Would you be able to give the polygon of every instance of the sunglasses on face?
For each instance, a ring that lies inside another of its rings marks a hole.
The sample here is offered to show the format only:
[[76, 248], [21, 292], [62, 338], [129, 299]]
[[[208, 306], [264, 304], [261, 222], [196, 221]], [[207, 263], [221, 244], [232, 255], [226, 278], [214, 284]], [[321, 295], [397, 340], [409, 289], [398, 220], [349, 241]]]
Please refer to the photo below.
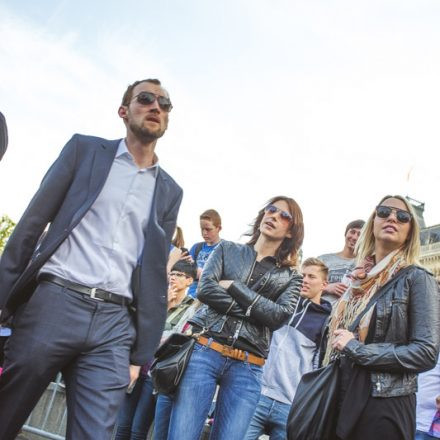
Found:
[[157, 99], [159, 106], [162, 110], [166, 112], [170, 112], [173, 107], [169, 98], [146, 91], [141, 92], [132, 99], [136, 98], [138, 103], [142, 105], [152, 105]]
[[170, 278], [173, 277], [184, 278], [182, 277], [188, 278], [190, 277], [186, 274], [181, 272], [170, 272], [169, 276]]
[[380, 205], [376, 207], [376, 215], [380, 218], [385, 219], [389, 217], [394, 210], [395, 214], [395, 215], [398, 222], [403, 223], [409, 223], [412, 217], [411, 213], [407, 212], [407, 211], [391, 207]]
[[274, 205], [270, 204], [264, 208], [265, 213], [276, 214], [274, 213], [279, 213], [281, 219], [287, 222], [291, 222], [293, 220], [292, 216], [289, 212], [282, 210]]

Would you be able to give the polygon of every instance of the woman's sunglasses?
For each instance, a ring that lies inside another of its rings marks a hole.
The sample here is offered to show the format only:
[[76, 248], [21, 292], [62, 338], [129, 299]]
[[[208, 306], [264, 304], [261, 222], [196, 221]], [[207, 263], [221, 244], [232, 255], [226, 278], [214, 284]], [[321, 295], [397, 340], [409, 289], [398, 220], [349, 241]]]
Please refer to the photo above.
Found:
[[138, 103], [142, 105], [152, 105], [157, 99], [159, 106], [162, 110], [166, 112], [170, 112], [173, 107], [169, 98], [146, 91], [141, 92], [132, 99], [136, 98]]
[[407, 211], [387, 206], [380, 205], [376, 207], [376, 215], [380, 218], [385, 219], [389, 217], [394, 210], [396, 217], [396, 218], [398, 222], [403, 223], [407, 223], [411, 221], [412, 215]]
[[292, 215], [288, 212], [281, 209], [271, 204], [269, 204], [264, 208], [264, 212], [272, 214], [279, 213], [281, 219], [287, 222], [291, 222], [293, 219]]

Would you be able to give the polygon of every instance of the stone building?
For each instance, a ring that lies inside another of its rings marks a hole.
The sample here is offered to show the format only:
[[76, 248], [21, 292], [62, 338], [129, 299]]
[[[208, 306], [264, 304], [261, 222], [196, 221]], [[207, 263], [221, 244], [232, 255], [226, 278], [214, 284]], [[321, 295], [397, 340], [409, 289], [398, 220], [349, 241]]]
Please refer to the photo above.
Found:
[[421, 230], [420, 238], [421, 240], [421, 248], [420, 263], [430, 271], [433, 273], [439, 283], [440, 283], [440, 224], [426, 227], [423, 216], [424, 210], [424, 203], [415, 200], [408, 197], [408, 198], [416, 212]]

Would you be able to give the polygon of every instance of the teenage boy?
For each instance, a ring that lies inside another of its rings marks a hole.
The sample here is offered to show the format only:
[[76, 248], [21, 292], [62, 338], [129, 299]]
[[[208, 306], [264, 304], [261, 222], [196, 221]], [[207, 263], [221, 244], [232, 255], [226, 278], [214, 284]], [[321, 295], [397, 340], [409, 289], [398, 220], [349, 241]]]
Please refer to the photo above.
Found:
[[204, 266], [210, 255], [221, 241], [219, 234], [222, 228], [221, 223], [221, 218], [218, 212], [213, 209], [208, 209], [200, 215], [200, 224], [201, 234], [204, 241], [194, 244], [190, 250], [189, 253], [192, 258], [196, 263], [198, 268], [197, 274], [197, 278], [193, 283], [188, 290], [188, 295], [195, 298], [197, 293], [198, 279], [200, 279]]
[[328, 285], [323, 294], [323, 298], [330, 302], [333, 306], [345, 292], [348, 286], [345, 281], [344, 276], [349, 274], [355, 268], [355, 247], [360, 234], [361, 230], [365, 223], [363, 220], [354, 220], [347, 225], [345, 231], [345, 242], [344, 247], [341, 252], [325, 254], [318, 257], [329, 269], [328, 278]]
[[269, 354], [263, 372], [261, 396], [246, 436], [246, 440], [256, 440], [264, 433], [269, 434], [271, 440], [277, 440], [286, 439], [286, 428], [289, 411], [298, 385], [302, 375], [317, 367], [320, 342], [323, 327], [331, 311], [331, 304], [320, 297], [327, 284], [328, 268], [319, 260], [315, 258], [308, 258], [303, 263], [301, 269], [303, 280], [301, 291], [301, 299], [289, 320], [283, 327], [273, 333]]

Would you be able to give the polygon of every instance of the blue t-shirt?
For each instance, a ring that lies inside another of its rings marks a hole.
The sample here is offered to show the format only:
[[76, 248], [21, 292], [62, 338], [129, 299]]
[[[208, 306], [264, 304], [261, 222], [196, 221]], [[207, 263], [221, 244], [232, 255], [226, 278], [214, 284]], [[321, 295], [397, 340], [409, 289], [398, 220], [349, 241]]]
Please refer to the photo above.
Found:
[[[221, 242], [219, 242], [211, 246], [205, 243], [204, 242], [196, 258], [196, 250], [199, 244], [197, 243], [192, 246], [189, 253], [195, 261], [197, 265], [197, 267], [203, 269], [204, 266], [210, 255], [218, 245]], [[187, 294], [196, 299], [196, 293], [197, 289], [198, 281], [194, 281], [188, 289]]]

